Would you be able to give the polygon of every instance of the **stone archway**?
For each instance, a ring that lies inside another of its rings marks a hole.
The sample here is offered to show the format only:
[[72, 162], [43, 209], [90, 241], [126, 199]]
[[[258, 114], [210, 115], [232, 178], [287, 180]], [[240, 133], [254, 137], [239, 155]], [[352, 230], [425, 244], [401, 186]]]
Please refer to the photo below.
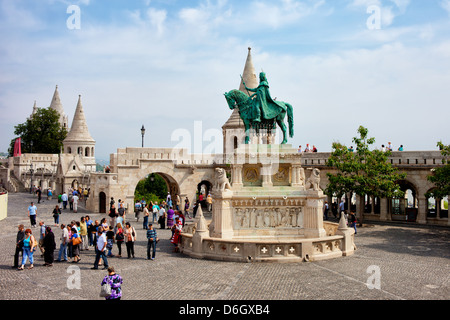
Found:
[[405, 196], [402, 198], [392, 198], [390, 206], [390, 211], [392, 220], [405, 220], [409, 222], [414, 222], [417, 220], [418, 212], [418, 198], [417, 189], [415, 185], [411, 182], [407, 180], [402, 180], [398, 182], [401, 191], [405, 192]]

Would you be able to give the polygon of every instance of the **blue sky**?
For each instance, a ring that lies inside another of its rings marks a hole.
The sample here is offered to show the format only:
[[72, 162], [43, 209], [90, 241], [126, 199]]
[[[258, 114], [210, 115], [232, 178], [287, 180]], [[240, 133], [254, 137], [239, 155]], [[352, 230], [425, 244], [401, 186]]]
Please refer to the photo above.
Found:
[[[359, 125], [365, 125], [378, 146], [392, 140], [394, 147], [403, 144], [406, 150], [435, 150], [437, 140], [449, 144], [450, 93], [450, 0], [265, 0], [242, 1], [222, 0], [170, 1], [142, 0], [135, 1], [105, 0], [0, 0], [0, 151], [6, 151], [16, 125], [24, 122], [31, 112], [35, 99], [39, 107], [48, 107], [57, 84], [63, 107], [71, 122], [80, 93], [90, 132], [96, 141], [97, 158], [106, 159], [119, 148], [141, 145], [140, 129], [143, 123], [147, 129], [144, 145], [159, 147], [193, 146], [188, 140], [202, 139], [204, 147], [210, 143], [206, 131], [213, 132], [217, 152], [222, 152], [221, 127], [231, 114], [222, 93], [238, 87], [249, 46], [256, 71], [264, 70], [268, 76], [272, 96], [293, 104], [295, 120], [295, 137], [288, 141], [294, 146], [313, 144], [321, 151], [330, 151], [332, 142], [337, 141], [350, 145]], [[69, 29], [67, 23], [74, 13], [66, 13], [70, 4], [80, 8], [80, 29]], [[194, 137], [194, 127], [201, 121], [202, 137]], [[180, 130], [191, 135], [181, 143], [177, 134]], [[368, 26], [368, 20], [378, 23], [376, 30]], [[376, 8], [380, 14], [372, 21], [374, 12], [368, 8]]]

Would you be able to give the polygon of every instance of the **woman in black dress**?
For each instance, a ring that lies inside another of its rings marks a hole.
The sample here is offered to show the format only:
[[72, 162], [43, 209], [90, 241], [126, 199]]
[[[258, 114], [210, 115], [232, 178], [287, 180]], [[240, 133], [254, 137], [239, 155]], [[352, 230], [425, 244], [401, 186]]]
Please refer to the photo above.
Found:
[[54, 261], [54, 251], [56, 248], [55, 238], [54, 234], [51, 229], [52, 228], [48, 226], [46, 229], [45, 235], [43, 240], [44, 254], [44, 266], [52, 266]]

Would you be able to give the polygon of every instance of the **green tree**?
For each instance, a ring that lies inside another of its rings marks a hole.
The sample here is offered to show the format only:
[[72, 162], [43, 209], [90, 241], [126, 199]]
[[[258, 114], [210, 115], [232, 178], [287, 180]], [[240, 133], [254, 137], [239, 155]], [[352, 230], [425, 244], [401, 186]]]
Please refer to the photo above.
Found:
[[335, 194], [339, 197], [346, 193], [352, 192], [360, 196], [368, 195], [383, 198], [401, 197], [405, 194], [400, 189], [398, 182], [406, 177], [406, 174], [400, 172], [387, 161], [390, 154], [390, 151], [385, 152], [375, 149], [370, 151], [370, 146], [375, 143], [375, 137], [368, 138], [368, 129], [361, 126], [358, 129], [359, 137], [353, 137], [353, 143], [357, 146], [354, 152], [344, 145], [337, 142], [332, 144], [332, 152], [330, 157], [327, 162], [327, 165], [336, 169], [337, 173], [327, 173], [329, 183], [325, 191], [326, 194], [331, 195]]
[[429, 197], [433, 197], [436, 199], [442, 199], [450, 194], [450, 158], [449, 160], [450, 152], [450, 145], [445, 145], [441, 142], [438, 142], [437, 145], [441, 151], [441, 153], [444, 157], [443, 162], [444, 166], [432, 169], [432, 174], [427, 177], [427, 179], [435, 184], [436, 188], [431, 192], [426, 193], [425, 196]]
[[[16, 136], [21, 138], [23, 153], [38, 153], [59, 154], [63, 145], [63, 141], [67, 135], [67, 130], [60, 125], [59, 120], [59, 113], [52, 109], [42, 108], [38, 108], [36, 113], [29, 119], [25, 122], [16, 126], [14, 133]], [[13, 156], [15, 139], [14, 138], [11, 142], [8, 150], [9, 156]]]
[[136, 187], [135, 192], [135, 201], [140, 200], [144, 198], [147, 203], [151, 201], [153, 202], [157, 201], [159, 204], [163, 200], [165, 200], [168, 192], [167, 185], [164, 179], [160, 175], [156, 174], [149, 174], [146, 178], [139, 181]]

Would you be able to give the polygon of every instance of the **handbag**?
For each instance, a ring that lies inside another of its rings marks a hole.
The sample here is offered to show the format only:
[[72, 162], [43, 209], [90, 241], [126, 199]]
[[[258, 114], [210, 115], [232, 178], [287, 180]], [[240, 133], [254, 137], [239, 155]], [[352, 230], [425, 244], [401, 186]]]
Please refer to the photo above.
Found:
[[111, 296], [112, 292], [112, 290], [109, 278], [108, 276], [108, 280], [101, 286], [100, 297], [107, 297]]
[[118, 233], [116, 235], [116, 240], [118, 241], [122, 241], [124, 240], [124, 236], [122, 232]]
[[72, 243], [73, 245], [77, 245], [81, 243], [82, 241], [80, 237], [75, 237], [77, 238], [73, 238]]

